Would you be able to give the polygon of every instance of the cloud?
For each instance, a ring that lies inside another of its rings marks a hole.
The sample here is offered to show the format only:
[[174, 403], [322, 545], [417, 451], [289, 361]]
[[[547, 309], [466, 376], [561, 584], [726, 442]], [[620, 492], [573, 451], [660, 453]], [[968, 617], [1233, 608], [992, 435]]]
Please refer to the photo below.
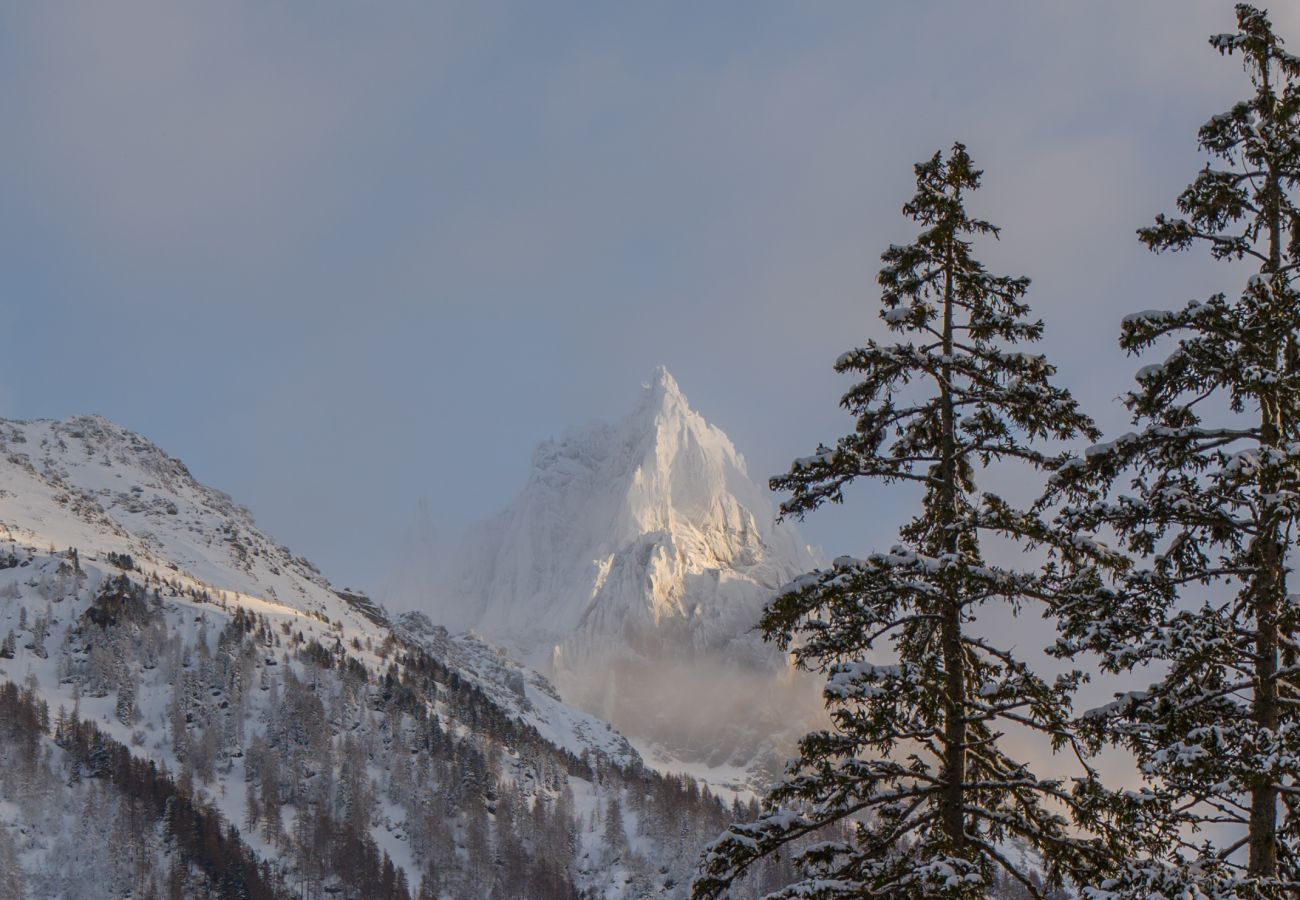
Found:
[[[1194, 128], [1245, 89], [1237, 62], [1217, 58], [1205, 38], [1232, 27], [1231, 10], [1217, 2], [1054, 4], [761, 5], [602, 8], [525, 4], [352, 5], [180, 4], [136, 1], [109, 5], [34, 4], [8, 13], [0, 42], [0, 112], [7, 124], [0, 251], [21, 328], [7, 328], [9, 365], [23, 375], [17, 414], [44, 415], [94, 408], [137, 425], [259, 510], [269, 525], [354, 583], [377, 579], [387, 543], [419, 494], [435, 496], [440, 526], [504, 504], [522, 481], [533, 443], [567, 424], [619, 413], [646, 370], [666, 361], [706, 413], [731, 434], [761, 478], [850, 426], [835, 402], [844, 385], [828, 369], [839, 352], [877, 332], [874, 280], [880, 250], [915, 233], [897, 211], [911, 190], [911, 163], [961, 138], [988, 173], [975, 205], [1005, 228], [1002, 243], [980, 249], [993, 267], [1034, 278], [1031, 300], [1050, 327], [1044, 347], [1093, 408], [1109, 416], [1133, 366], [1113, 347], [1116, 322], [1129, 308], [1171, 305], [1231, 280], [1224, 268], [1145, 255], [1131, 231], [1170, 203], [1197, 166]], [[812, 517], [808, 534], [833, 554], [888, 542], [900, 501], [875, 490], [865, 502]], [[1300, 12], [1275, 11], [1295, 34]]]
[[[444, 66], [460, 46], [472, 46], [479, 25], [458, 10], [434, 15], [411, 6], [404, 15], [369, 13], [342, 5], [317, 4], [304, 16], [288, 7], [249, 3], [181, 4], [140, 0], [124, 4], [36, 5], [10, 15], [6, 53], [14, 90], [8, 93], [6, 118], [22, 124], [9, 132], [8, 193], [54, 233], [107, 266], [191, 269], [236, 265], [268, 270], [335, 230], [367, 172], [347, 166], [377, 133], [393, 131], [425, 93], [438, 90]], [[137, 302], [184, 302], [184, 297], [135, 296]]]

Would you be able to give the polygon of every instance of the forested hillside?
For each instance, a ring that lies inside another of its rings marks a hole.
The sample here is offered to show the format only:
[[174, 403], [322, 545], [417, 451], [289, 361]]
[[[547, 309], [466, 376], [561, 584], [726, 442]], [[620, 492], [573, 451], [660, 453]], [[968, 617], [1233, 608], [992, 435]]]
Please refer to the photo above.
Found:
[[[379, 628], [364, 636], [318, 617], [231, 601], [222, 594], [134, 571], [130, 558], [96, 559], [72, 549], [51, 553], [10, 545], [4, 550], [0, 584], [5, 704], [22, 711], [7, 721], [3, 850], [14, 863], [7, 888], [21, 896], [77, 896], [78, 879], [93, 877], [113, 895], [185, 896], [197, 884], [226, 896], [472, 897], [673, 896], [682, 893], [700, 846], [740, 809], [726, 807], [689, 779], [665, 777], [598, 751], [576, 754], [543, 739], [536, 729], [491, 701], [473, 678], [450, 668], [421, 646]], [[64, 818], [41, 819], [37, 809], [63, 809]]]

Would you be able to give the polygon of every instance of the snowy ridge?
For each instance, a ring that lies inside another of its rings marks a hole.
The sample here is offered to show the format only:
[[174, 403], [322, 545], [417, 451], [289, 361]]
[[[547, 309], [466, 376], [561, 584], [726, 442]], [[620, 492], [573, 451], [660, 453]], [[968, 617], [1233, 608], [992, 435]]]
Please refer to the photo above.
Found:
[[83, 416], [63, 421], [41, 420], [26, 422], [0, 420], [0, 537], [39, 546], [78, 547], [84, 551], [126, 553], [147, 569], [181, 574], [215, 587], [286, 604], [300, 611], [336, 618], [350, 614], [350, 604], [340, 598], [310, 562], [297, 556], [256, 528], [251, 513], [224, 493], [197, 483], [183, 463], [140, 436], [99, 416]]
[[[420, 600], [431, 616], [455, 631], [471, 629], [551, 676], [564, 699], [606, 719], [661, 757], [744, 765], [761, 755], [776, 756], [782, 730], [790, 728], [790, 709], [819, 708], [816, 693], [791, 673], [784, 657], [753, 631], [764, 606], [784, 583], [816, 566], [816, 558], [790, 524], [777, 524], [767, 490], [751, 481], [743, 458], [726, 435], [693, 410], [672, 376], [662, 367], [655, 372], [631, 413], [621, 421], [574, 430], [536, 448], [531, 475], [519, 498], [499, 516], [471, 530], [434, 597]], [[752, 675], [765, 679], [769, 702], [754, 702], [755, 682], [739, 683]]]
[[435, 625], [422, 613], [407, 613], [397, 618], [393, 628], [395, 634], [428, 650], [436, 657], [466, 676], [497, 705], [512, 712], [518, 720], [535, 728], [542, 737], [556, 746], [577, 756], [587, 752], [598, 754], [621, 766], [639, 766], [642, 760], [630, 742], [607, 723], [562, 702], [556, 690], [545, 677], [511, 659], [501, 650], [485, 643], [473, 633], [452, 637], [444, 627]]

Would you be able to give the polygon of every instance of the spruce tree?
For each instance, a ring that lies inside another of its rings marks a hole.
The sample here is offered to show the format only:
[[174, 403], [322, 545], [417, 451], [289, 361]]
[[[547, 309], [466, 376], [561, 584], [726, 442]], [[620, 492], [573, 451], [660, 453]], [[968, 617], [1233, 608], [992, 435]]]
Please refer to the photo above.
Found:
[[133, 725], [138, 717], [138, 711], [136, 697], [137, 692], [134, 675], [128, 671], [123, 673], [118, 689], [115, 710], [116, 717], [121, 723], [128, 726]]
[[[840, 402], [857, 420], [854, 432], [798, 461], [770, 486], [789, 493], [781, 514], [801, 518], [827, 501], [842, 503], [844, 487], [860, 479], [920, 486], [924, 496], [917, 515], [900, 528], [897, 546], [861, 559], [843, 558], [788, 585], [766, 609], [761, 625], [766, 638], [791, 651], [798, 666], [828, 676], [824, 694], [833, 727], [805, 736], [784, 780], [769, 793], [757, 821], [734, 825], [707, 850], [692, 889], [694, 898], [719, 898], [752, 863], [805, 836], [826, 838], [829, 825], [853, 823], [849, 840], [820, 840], [796, 858], [803, 881], [771, 897], [983, 898], [1001, 876], [1016, 882], [1033, 898], [1045, 895], [1029, 865], [1007, 847], [1018, 840], [1033, 848], [1051, 885], [1080, 880], [1105, 862], [1105, 841], [1081, 831], [1095, 777], [1071, 736], [1069, 696], [1080, 676], [1040, 677], [1008, 648], [972, 627], [981, 608], [994, 601], [1020, 606], [1052, 598], [1058, 583], [1053, 569], [1008, 568], [985, 560], [980, 546], [992, 535], [1023, 544], [1051, 544], [1058, 538], [1039, 517], [975, 487], [976, 472], [994, 463], [1051, 470], [1060, 459], [1037, 448], [1039, 442], [1096, 434], [1067, 391], [1051, 383], [1054, 369], [1044, 357], [1018, 349], [1041, 338], [1043, 327], [1024, 303], [1028, 279], [992, 275], [972, 255], [974, 239], [999, 235], [996, 226], [967, 214], [965, 200], [981, 181], [964, 146], [915, 166], [917, 192], [902, 210], [923, 229], [911, 244], [890, 247], [881, 257], [881, 317], [898, 342], [870, 342], [839, 357], [835, 370], [861, 378]], [[1007, 730], [1043, 735], [1055, 749], [1075, 749], [1083, 769], [1074, 785], [1036, 775], [1011, 753]]]
[[1134, 862], [1125, 878], [1108, 886], [1128, 896], [1184, 896], [1295, 896], [1300, 889], [1300, 754], [1299, 603], [1287, 593], [1287, 554], [1300, 508], [1300, 345], [1300, 301], [1292, 281], [1300, 259], [1300, 210], [1293, 195], [1300, 176], [1300, 59], [1285, 52], [1265, 12], [1242, 4], [1236, 7], [1238, 32], [1211, 37], [1211, 47], [1243, 62], [1253, 92], [1199, 129], [1199, 146], [1211, 159], [1177, 199], [1179, 217], [1162, 215], [1138, 234], [1155, 252], [1205, 245], [1213, 257], [1251, 270], [1239, 296], [1216, 294], [1173, 310], [1140, 312], [1123, 319], [1120, 344], [1132, 355], [1172, 344], [1172, 353], [1137, 372], [1137, 388], [1124, 398], [1138, 430], [1095, 448], [1057, 474], [1056, 489], [1072, 498], [1062, 523], [1082, 531], [1104, 529], [1117, 536], [1135, 561], [1120, 583], [1059, 611], [1066, 630], [1060, 653], [1098, 652], [1105, 668], [1118, 674], [1152, 670], [1160, 680], [1084, 717], [1084, 728], [1131, 750], [1148, 782], [1144, 792], [1116, 796], [1112, 805], [1149, 836], [1159, 834], [1171, 849]]

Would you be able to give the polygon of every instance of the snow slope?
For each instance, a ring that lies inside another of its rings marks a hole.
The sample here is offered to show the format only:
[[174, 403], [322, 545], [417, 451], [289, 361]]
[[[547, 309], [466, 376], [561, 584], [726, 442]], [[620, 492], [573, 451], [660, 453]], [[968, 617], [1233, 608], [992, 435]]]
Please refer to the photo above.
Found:
[[751, 481], [743, 459], [726, 435], [693, 410], [671, 374], [659, 367], [623, 421], [575, 430], [536, 449], [529, 479], [518, 499], [497, 517], [471, 530], [433, 596], [419, 599], [431, 617], [454, 631], [470, 629], [551, 675], [563, 698], [607, 720], [654, 751], [657, 759], [746, 766], [759, 757], [774, 757], [807, 722], [799, 712], [820, 707], [816, 689], [793, 675], [782, 655], [753, 631], [764, 605], [781, 585], [816, 566], [816, 559], [791, 524], [777, 524], [767, 490]]
[[310, 562], [296, 556], [256, 528], [250, 512], [225, 494], [197, 483], [183, 464], [143, 438], [99, 416], [83, 416], [64, 421], [0, 422], [0, 538], [38, 545], [130, 554], [147, 571], [181, 572], [202, 583], [279, 602], [301, 612], [340, 617], [351, 610]]
[[[92, 559], [112, 553], [129, 555], [142, 575], [155, 575], [194, 587], [220, 592], [223, 598], [288, 621], [306, 618], [342, 625], [347, 639], [382, 641], [387, 632], [385, 614], [361, 594], [336, 590], [309, 561], [296, 555], [257, 528], [250, 511], [221, 492], [196, 482], [184, 464], [137, 434], [97, 415], [64, 420], [0, 421], [0, 540], [31, 548], [75, 548]], [[636, 752], [604, 722], [558, 702], [544, 678], [518, 668], [523, 693], [499, 690], [502, 663], [495, 650], [469, 638], [438, 643], [439, 652], [453, 655], [469, 677], [520, 720], [537, 728], [558, 746], [579, 756], [585, 750], [629, 764]], [[408, 638], [424, 636], [407, 629]]]
[[517, 719], [534, 727], [542, 737], [557, 747], [579, 756], [587, 750], [623, 766], [636, 766], [642, 762], [633, 745], [607, 723], [562, 702], [556, 690], [545, 677], [511, 659], [501, 650], [485, 643], [472, 634], [452, 637], [443, 626], [433, 625], [423, 613], [405, 613], [393, 625], [394, 633], [425, 648], [441, 661], [469, 678], [497, 705], [514, 713]]

